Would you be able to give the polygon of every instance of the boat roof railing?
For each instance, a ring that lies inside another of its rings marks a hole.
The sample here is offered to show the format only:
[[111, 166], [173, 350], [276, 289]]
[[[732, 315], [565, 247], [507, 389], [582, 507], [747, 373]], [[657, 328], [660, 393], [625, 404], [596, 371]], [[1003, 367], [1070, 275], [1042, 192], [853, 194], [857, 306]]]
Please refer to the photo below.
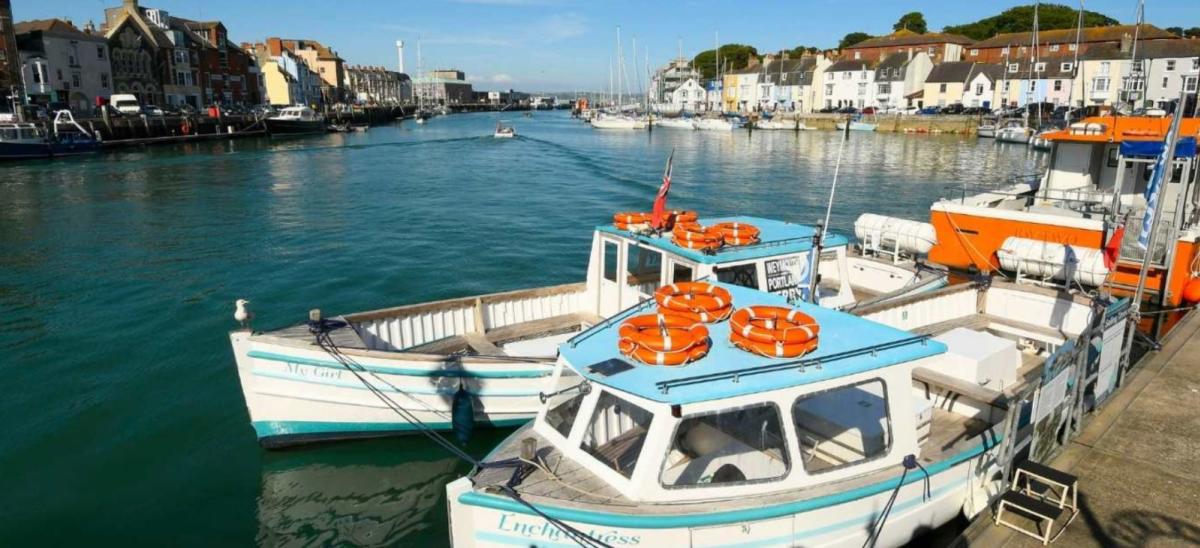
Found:
[[875, 356], [882, 351], [905, 347], [916, 344], [926, 345], [930, 338], [928, 334], [881, 343], [814, 358], [804, 358], [783, 362], [681, 378], [659, 381], [654, 384], [662, 394], [667, 394], [671, 388], [729, 380], [736, 383], [743, 377], [777, 372], [795, 369], [802, 374], [806, 367], [820, 368], [824, 365], [851, 358], [866, 355]]
[[[698, 221], [703, 225], [732, 222], [750, 224], [761, 230], [760, 243], [748, 245], [722, 247], [712, 251], [705, 251], [683, 247], [676, 244], [669, 233], [651, 235], [617, 228], [611, 225], [597, 226], [598, 231], [623, 237], [662, 251], [691, 260], [707, 264], [716, 264], [769, 258], [806, 252], [812, 249], [817, 229], [812, 226], [771, 219], [743, 216], [702, 218]], [[847, 247], [850, 239], [837, 231], [824, 231], [821, 244], [825, 248]]]

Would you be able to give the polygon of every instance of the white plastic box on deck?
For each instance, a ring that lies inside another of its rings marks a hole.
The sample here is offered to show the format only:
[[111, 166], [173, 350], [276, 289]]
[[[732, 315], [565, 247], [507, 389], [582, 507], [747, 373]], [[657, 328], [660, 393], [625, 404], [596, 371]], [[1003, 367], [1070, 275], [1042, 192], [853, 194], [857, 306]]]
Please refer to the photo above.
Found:
[[1016, 381], [1016, 375], [1021, 363], [1021, 355], [1013, 341], [983, 332], [962, 328], [956, 328], [934, 338], [947, 346], [945, 373], [996, 390], [1003, 390], [1013, 385]]

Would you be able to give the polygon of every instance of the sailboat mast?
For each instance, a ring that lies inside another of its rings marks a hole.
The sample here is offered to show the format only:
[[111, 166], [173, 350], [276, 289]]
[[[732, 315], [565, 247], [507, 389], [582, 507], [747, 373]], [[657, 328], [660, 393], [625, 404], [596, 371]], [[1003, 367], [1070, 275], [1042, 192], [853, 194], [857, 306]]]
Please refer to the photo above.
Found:
[[1137, 12], [1135, 19], [1135, 31], [1132, 45], [1131, 54], [1130, 77], [1127, 84], [1127, 99], [1126, 101], [1131, 110], [1135, 106], [1132, 98], [1138, 82], [1141, 80], [1141, 70], [1137, 56], [1138, 43], [1140, 34], [1140, 28], [1144, 21], [1144, 0], [1139, 0]]
[[[1028, 90], [1028, 99], [1037, 99], [1036, 86], [1036, 66], [1038, 59], [1038, 37], [1039, 27], [1038, 14], [1040, 6], [1040, 1], [1035, 2], [1033, 20], [1033, 30], [1031, 38], [1030, 65], [1029, 72], [1032, 89]], [[1038, 105], [1038, 125], [1041, 126], [1041, 103], [1039, 100]], [[1028, 119], [1030, 113], [1026, 107], [1026, 126], [1029, 126]], [[1027, 100], [1027, 106], [1029, 101]]]
[[623, 63], [622, 49], [620, 33], [620, 25], [617, 28], [617, 71], [617, 106], [619, 111], [623, 111], [622, 75]]
[[[1080, 0], [1080, 6], [1077, 24], [1073, 63], [1072, 64], [1072, 82], [1079, 81], [1079, 46], [1083, 26], [1084, 10], [1084, 0]], [[1071, 120], [1071, 114], [1074, 107], [1074, 96], [1075, 86], [1073, 83], [1069, 93], [1068, 108], [1065, 119], [1069, 127]], [[1085, 84], [1081, 81], [1081, 88]], [[1081, 95], [1084, 90], [1081, 89]]]

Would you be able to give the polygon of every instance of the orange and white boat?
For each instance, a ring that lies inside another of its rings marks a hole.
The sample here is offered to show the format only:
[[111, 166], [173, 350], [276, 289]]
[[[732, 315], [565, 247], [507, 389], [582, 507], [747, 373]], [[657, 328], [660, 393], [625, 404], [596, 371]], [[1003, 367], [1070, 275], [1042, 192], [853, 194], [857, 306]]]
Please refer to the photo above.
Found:
[[[1146, 207], [1145, 190], [1172, 119], [1145, 117], [1098, 117], [1086, 119], [1044, 137], [1053, 143], [1047, 172], [1037, 180], [962, 196], [933, 203], [930, 218], [938, 241], [928, 254], [929, 261], [959, 270], [986, 272], [1002, 271], [1015, 272], [1018, 277], [1067, 285], [1104, 286], [1117, 295], [1131, 294], [1136, 288], [1146, 252], [1136, 244]], [[1169, 307], [1200, 300], [1200, 207], [1195, 140], [1200, 133], [1200, 118], [1183, 118], [1181, 122], [1172, 176], [1160, 195], [1161, 218], [1147, 276], [1146, 293], [1154, 302]], [[1105, 264], [1103, 251], [1113, 236], [1122, 237], [1119, 258], [1110, 268]], [[1117, 230], [1122, 224], [1131, 226], [1126, 232]]]

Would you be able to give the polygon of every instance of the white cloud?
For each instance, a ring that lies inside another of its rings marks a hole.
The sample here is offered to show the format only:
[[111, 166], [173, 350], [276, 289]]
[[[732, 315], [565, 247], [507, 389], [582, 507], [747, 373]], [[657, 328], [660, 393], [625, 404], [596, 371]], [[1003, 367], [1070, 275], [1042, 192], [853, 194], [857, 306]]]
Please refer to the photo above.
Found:
[[483, 80], [490, 83], [499, 84], [512, 84], [515, 80], [511, 75], [503, 73], [499, 73], [490, 76], [484, 77]]

